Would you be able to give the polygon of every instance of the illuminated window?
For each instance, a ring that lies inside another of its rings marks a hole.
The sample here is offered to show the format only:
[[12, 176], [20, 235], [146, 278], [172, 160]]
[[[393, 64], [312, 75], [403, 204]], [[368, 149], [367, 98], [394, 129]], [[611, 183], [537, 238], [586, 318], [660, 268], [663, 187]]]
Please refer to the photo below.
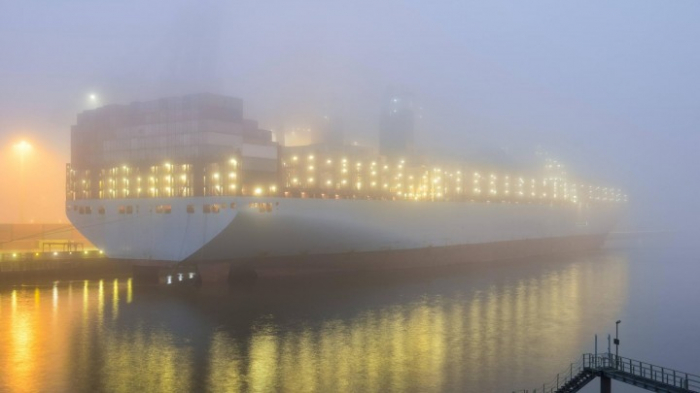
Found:
[[118, 214], [125, 214], [126, 210], [126, 207], [124, 206], [119, 206], [118, 212], [120, 213]]
[[187, 213], [191, 213], [190, 214], [195, 212], [195, 210], [194, 205], [190, 204], [188, 205], [187, 206]]
[[203, 212], [206, 213], [219, 213], [220, 209], [220, 206], [216, 204], [207, 204], [203, 205]]
[[105, 208], [102, 206], [101, 205], [98, 209], [98, 213], [101, 215], [104, 215], [105, 213]]
[[235, 202], [231, 202], [230, 204], [230, 208], [233, 209], [237, 208], [236, 207], [236, 203]]
[[268, 213], [272, 212], [272, 203], [256, 202], [251, 202], [253, 203], [249, 203], [249, 207], [258, 210], [258, 212], [264, 213]]
[[156, 208], [156, 213], [161, 213], [170, 214], [172, 209], [171, 205], [158, 205]]

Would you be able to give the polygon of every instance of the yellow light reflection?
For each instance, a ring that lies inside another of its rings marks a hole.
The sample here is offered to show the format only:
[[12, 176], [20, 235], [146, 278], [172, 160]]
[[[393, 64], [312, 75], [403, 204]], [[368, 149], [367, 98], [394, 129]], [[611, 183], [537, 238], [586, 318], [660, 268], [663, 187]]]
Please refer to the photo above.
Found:
[[[18, 388], [26, 389], [30, 392], [36, 369], [36, 350], [34, 340], [35, 334], [32, 315], [25, 309], [18, 312], [13, 312], [11, 327], [9, 331], [11, 338], [9, 351], [12, 368], [9, 370], [5, 369], [5, 371], [9, 371], [14, 379], [20, 382], [20, 383], [13, 384]], [[19, 384], [26, 384], [24, 387]]]
[[88, 280], [84, 280], [83, 291], [83, 318], [84, 324], [87, 320], [88, 315], [89, 299], [89, 291]]
[[[242, 334], [232, 329], [203, 332], [198, 343], [190, 344], [188, 336], [177, 336], [177, 317], [171, 323], [155, 320], [156, 327], [141, 322], [114, 329], [115, 324], [100, 325], [105, 312], [124, 319], [129, 309], [125, 304], [119, 305], [119, 280], [112, 281], [112, 309], [104, 309], [104, 282], [98, 283], [98, 290], [90, 293], [88, 280], [83, 282], [83, 298], [75, 297], [75, 312], [70, 304], [71, 287], [54, 286], [52, 292], [33, 289], [13, 290], [0, 298], [0, 332], [0, 368], [9, 377], [8, 392], [37, 391], [89, 391], [92, 379], [81, 376], [96, 376], [104, 391], [123, 392], [134, 391], [136, 387], [145, 391], [290, 391], [324, 392], [391, 391], [444, 391], [466, 386], [475, 391], [493, 391], [484, 383], [506, 378], [510, 381], [528, 381], [528, 371], [537, 366], [530, 359], [551, 356], [551, 347], [557, 347], [556, 358], [572, 359], [580, 355], [578, 344], [625, 305], [627, 265], [612, 260], [550, 269], [532, 274], [523, 267], [516, 275], [486, 284], [480, 282], [455, 289], [456, 294], [428, 295], [411, 300], [376, 303], [340, 317], [327, 313], [310, 325], [276, 324], [274, 319], [255, 320], [252, 332]], [[587, 312], [602, 302], [609, 305], [604, 311], [596, 311], [592, 328], [581, 322]], [[499, 376], [499, 363], [509, 357], [513, 375]], [[207, 365], [194, 364], [201, 358], [199, 346], [204, 342]], [[126, 300], [131, 301], [131, 280], [127, 280]], [[191, 386], [201, 381], [208, 386]]]
[[52, 307], [54, 314], [58, 311], [58, 289], [56, 284], [54, 284], [52, 291]]
[[[483, 382], [498, 380], [498, 365], [515, 351], [524, 354], [534, 351], [547, 351], [548, 345], [533, 347], [532, 342], [551, 341], [558, 349], [558, 355], [566, 359], [577, 357], [580, 349], [575, 345], [583, 334], [581, 319], [584, 314], [580, 303], [571, 299], [584, 299], [588, 302], [604, 301], [621, 306], [624, 302], [624, 265], [608, 271], [603, 281], [591, 272], [596, 266], [587, 267], [590, 277], [582, 276], [580, 266], [572, 265], [566, 269], [539, 276], [531, 276], [450, 298], [423, 299], [419, 302], [366, 311], [347, 320], [329, 319], [316, 328], [307, 328], [279, 333], [271, 326], [256, 330], [250, 338], [246, 357], [246, 344], [219, 332], [213, 337], [210, 351], [209, 380], [211, 390], [292, 391], [348, 392], [359, 391], [442, 391], [457, 386], [475, 386], [477, 391], [489, 391]], [[604, 293], [586, 287], [585, 282], [606, 282], [605, 287], [615, 289]], [[513, 360], [524, 371], [530, 366], [528, 355]], [[563, 325], [570, 334], [556, 337]], [[517, 370], [519, 380], [527, 380], [527, 375]], [[470, 367], [470, 373], [464, 373], [464, 367]]]
[[115, 279], [113, 283], [113, 291], [112, 312], [112, 319], [114, 320], [118, 317], [119, 307], [119, 290], [118, 279]]
[[104, 280], [100, 280], [98, 286], [98, 305], [97, 314], [98, 326], [102, 326], [103, 325], [104, 313]]
[[210, 362], [209, 366], [210, 370], [208, 381], [212, 391], [227, 391], [236, 392], [243, 391], [244, 382], [245, 383], [240, 351], [236, 344], [231, 342], [222, 331], [216, 331], [212, 338], [210, 352]]
[[[101, 338], [107, 355], [104, 366], [93, 371], [99, 373], [105, 387], [105, 391], [131, 393], [136, 388], [146, 391], [181, 392], [195, 391], [191, 385], [192, 373], [195, 366], [190, 362], [191, 355], [190, 351], [175, 344], [174, 339], [170, 334], [159, 330], [144, 330], [137, 328], [125, 336], [114, 331], [110, 331]], [[224, 391], [232, 391], [228, 386]]]
[[129, 278], [127, 281], [127, 302], [129, 305], [132, 301], [133, 297], [132, 282], [132, 278]]
[[266, 392], [275, 390], [278, 355], [277, 339], [270, 327], [266, 327], [255, 333], [251, 340], [249, 357], [248, 378], [248, 386], [251, 391], [262, 392]]

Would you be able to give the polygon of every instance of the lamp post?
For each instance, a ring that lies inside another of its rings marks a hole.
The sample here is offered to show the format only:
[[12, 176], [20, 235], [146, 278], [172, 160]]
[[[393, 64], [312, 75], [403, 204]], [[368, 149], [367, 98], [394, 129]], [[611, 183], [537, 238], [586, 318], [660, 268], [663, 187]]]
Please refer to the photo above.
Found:
[[89, 93], [87, 97], [87, 106], [90, 108], [97, 108], [99, 105], [100, 100], [98, 99], [100, 98], [97, 94], [93, 93]]
[[619, 325], [621, 322], [621, 320], [617, 320], [616, 323], [616, 334], [615, 338], [614, 343], [616, 347], [616, 361], [619, 365], [619, 346], [620, 342], [619, 337]]
[[20, 160], [20, 220], [19, 218], [20, 223], [24, 223], [25, 219], [26, 188], [25, 167], [26, 155], [32, 150], [32, 146], [27, 142], [23, 140], [13, 146], [14, 150], [16, 151], [19, 156]]

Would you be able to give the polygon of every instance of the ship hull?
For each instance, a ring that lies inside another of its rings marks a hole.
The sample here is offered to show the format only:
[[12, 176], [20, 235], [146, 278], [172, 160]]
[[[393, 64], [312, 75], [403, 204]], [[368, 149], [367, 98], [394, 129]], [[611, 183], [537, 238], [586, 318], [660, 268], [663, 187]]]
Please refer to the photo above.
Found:
[[253, 277], [277, 278], [351, 273], [356, 272], [376, 272], [406, 269], [434, 268], [473, 263], [526, 259], [536, 257], [577, 254], [600, 249], [606, 240], [606, 234], [598, 234], [536, 239], [529, 239], [414, 249], [326, 254], [244, 258], [229, 260], [210, 260], [198, 263], [198, 270], [203, 281], [208, 282], [222, 282]]
[[[69, 218], [84, 235], [113, 258], [149, 261], [188, 262], [203, 265], [202, 271], [215, 266], [232, 266], [236, 269], [251, 269], [266, 275], [282, 275], [299, 272], [389, 269], [535, 256], [560, 252], [579, 251], [598, 247], [618, 219], [618, 207], [614, 205], [587, 206], [566, 204], [459, 202], [423, 202], [374, 200], [229, 197], [192, 198], [109, 200], [89, 200], [67, 205]], [[170, 214], [158, 213], [159, 206], [169, 206]], [[91, 214], [80, 214], [80, 206], [86, 212], [89, 205]], [[130, 214], [118, 213], [130, 205]], [[95, 214], [99, 209], [105, 214]]]

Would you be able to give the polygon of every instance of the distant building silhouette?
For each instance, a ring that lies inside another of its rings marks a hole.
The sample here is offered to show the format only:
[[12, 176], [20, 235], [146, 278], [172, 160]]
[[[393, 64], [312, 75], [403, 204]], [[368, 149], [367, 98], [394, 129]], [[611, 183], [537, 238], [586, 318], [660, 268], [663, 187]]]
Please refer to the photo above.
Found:
[[389, 87], [386, 93], [380, 118], [379, 142], [380, 154], [388, 156], [395, 156], [408, 154], [413, 150], [415, 127], [415, 116], [412, 96], [404, 87]]
[[335, 146], [339, 146], [343, 145], [344, 141], [344, 132], [342, 119], [340, 117], [332, 115], [324, 115], [321, 121], [321, 141], [329, 145]]

